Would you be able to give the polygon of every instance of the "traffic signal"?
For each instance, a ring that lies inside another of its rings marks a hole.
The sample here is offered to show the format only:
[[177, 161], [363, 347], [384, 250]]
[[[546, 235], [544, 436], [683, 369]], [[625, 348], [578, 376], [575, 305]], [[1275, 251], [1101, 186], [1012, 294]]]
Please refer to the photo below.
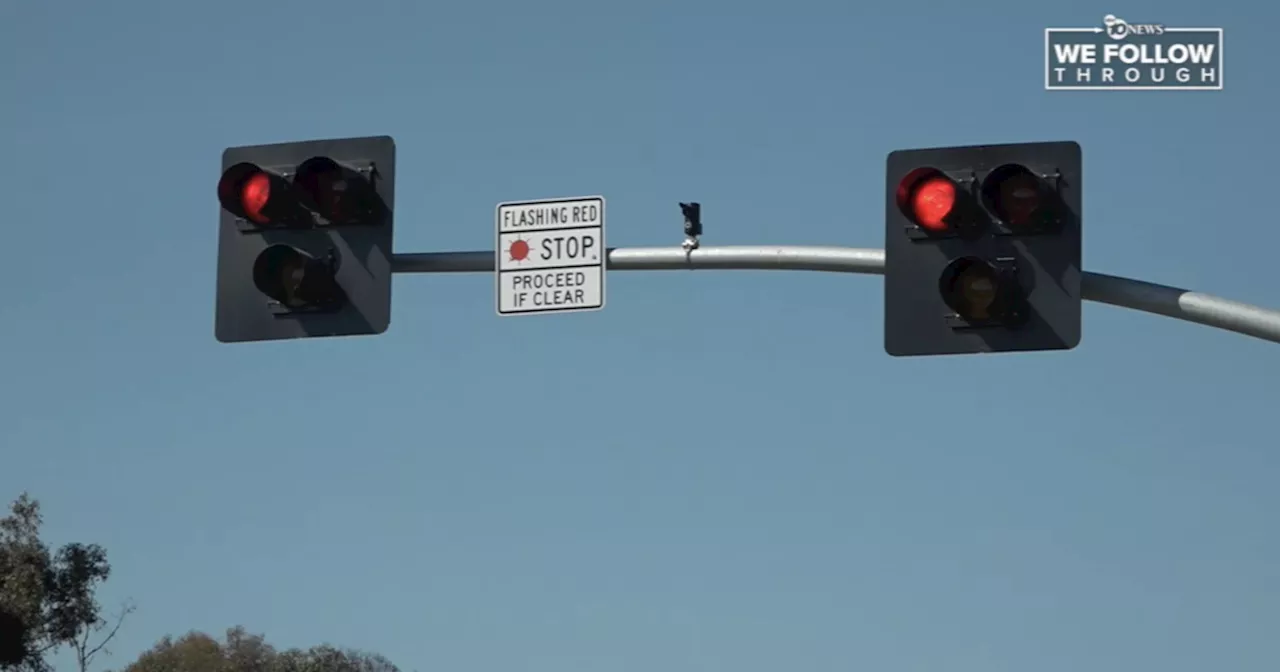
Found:
[[225, 150], [217, 189], [220, 211], [215, 334], [222, 343], [383, 333], [389, 327], [392, 273], [395, 146], [392, 138], [386, 136], [235, 147]]
[[894, 151], [888, 155], [885, 257], [885, 351], [896, 356], [1072, 349], [1081, 338], [1081, 228], [1082, 160], [1080, 146], [1074, 142], [1046, 142]]

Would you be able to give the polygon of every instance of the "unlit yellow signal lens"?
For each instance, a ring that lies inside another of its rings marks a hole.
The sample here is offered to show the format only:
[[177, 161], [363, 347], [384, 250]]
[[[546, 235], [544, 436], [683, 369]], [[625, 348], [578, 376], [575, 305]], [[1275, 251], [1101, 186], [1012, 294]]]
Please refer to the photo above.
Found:
[[997, 315], [1002, 280], [992, 265], [980, 259], [967, 257], [951, 263], [944, 271], [939, 283], [939, 288], [944, 302], [962, 318], [975, 321], [997, 319], [1002, 316]]

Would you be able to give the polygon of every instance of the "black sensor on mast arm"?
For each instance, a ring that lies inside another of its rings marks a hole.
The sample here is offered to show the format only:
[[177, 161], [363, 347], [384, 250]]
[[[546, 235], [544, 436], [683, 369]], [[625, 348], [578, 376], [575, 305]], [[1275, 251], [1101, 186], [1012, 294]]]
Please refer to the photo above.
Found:
[[700, 203], [696, 202], [683, 203], [679, 203], [684, 219], [684, 228], [685, 240], [681, 246], [688, 252], [698, 248], [700, 244], [700, 237], [703, 232]]

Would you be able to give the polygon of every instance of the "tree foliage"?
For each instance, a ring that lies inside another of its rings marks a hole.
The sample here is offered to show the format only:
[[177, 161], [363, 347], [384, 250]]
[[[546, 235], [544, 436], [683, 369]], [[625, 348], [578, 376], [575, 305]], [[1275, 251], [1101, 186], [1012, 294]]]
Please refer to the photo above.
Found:
[[82, 672], [114, 636], [131, 608], [124, 608], [114, 621], [114, 626], [95, 640], [93, 636], [108, 627], [96, 597], [96, 589], [109, 578], [110, 569], [105, 550], [96, 544], [69, 543], [54, 552], [39, 537], [43, 520], [38, 502], [25, 493], [12, 503], [9, 515], [0, 520], [0, 669], [28, 672], [49, 672], [47, 657], [64, 646], [72, 649]]
[[248, 633], [242, 626], [227, 630], [223, 642], [202, 632], [191, 632], [178, 638], [165, 637], [121, 672], [400, 672], [396, 666], [380, 655], [325, 645], [316, 646], [306, 650], [298, 649], [278, 650], [267, 642], [262, 635]]
[[[0, 670], [19, 672], [53, 672], [48, 660], [59, 648], [70, 647], [81, 672], [87, 672], [93, 660], [114, 637], [133, 607], [126, 607], [110, 622], [104, 617], [95, 592], [109, 577], [111, 570], [105, 549], [93, 544], [69, 543], [53, 552], [40, 538], [42, 519], [39, 503], [24, 493], [10, 506], [10, 515], [0, 519]], [[204, 633], [192, 632], [178, 638], [165, 637], [121, 672], [400, 672], [396, 666], [380, 655], [326, 645], [303, 649], [277, 650], [262, 637], [238, 627], [228, 630], [222, 642]]]

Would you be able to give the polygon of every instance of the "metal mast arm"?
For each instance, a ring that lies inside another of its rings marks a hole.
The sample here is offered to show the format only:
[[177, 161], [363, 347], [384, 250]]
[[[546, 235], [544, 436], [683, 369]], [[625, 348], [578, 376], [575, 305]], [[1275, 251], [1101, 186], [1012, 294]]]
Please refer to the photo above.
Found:
[[[701, 246], [695, 249], [672, 248], [615, 248], [608, 251], [607, 268], [613, 270], [788, 270], [884, 275], [885, 253], [878, 249], [802, 246]], [[1116, 276], [1085, 272], [1083, 278], [1083, 299], [1151, 313], [1243, 334], [1280, 344], [1280, 311], [1264, 308], [1187, 290]], [[396, 254], [393, 258], [393, 273], [465, 273], [494, 271], [494, 252], [489, 251]]]

